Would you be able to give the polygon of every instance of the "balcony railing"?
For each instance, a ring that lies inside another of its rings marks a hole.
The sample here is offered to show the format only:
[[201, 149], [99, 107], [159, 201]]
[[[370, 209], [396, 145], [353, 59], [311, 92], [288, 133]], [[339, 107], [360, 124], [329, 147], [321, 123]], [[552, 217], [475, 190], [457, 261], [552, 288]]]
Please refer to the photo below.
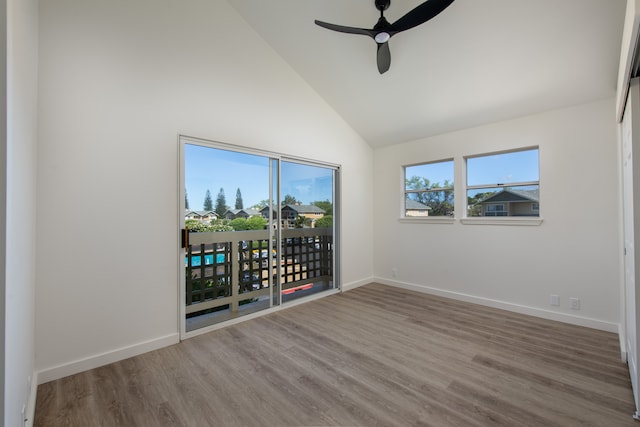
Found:
[[233, 313], [237, 313], [241, 305], [264, 301], [278, 304], [280, 295], [285, 299], [290, 297], [295, 291], [313, 288], [320, 290], [333, 287], [333, 247], [332, 230], [325, 228], [303, 228], [281, 230], [282, 242], [279, 248], [274, 246], [269, 248], [269, 230], [223, 232], [189, 233], [189, 246], [187, 246], [185, 262], [186, 284], [186, 315], [190, 317], [221, 310], [229, 310]]

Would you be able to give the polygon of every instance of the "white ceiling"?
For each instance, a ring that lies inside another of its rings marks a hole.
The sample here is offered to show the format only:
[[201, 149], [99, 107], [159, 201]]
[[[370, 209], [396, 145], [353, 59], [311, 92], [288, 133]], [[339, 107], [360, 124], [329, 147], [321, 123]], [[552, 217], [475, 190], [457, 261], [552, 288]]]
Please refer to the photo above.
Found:
[[[377, 21], [379, 14], [371, 0], [227, 0], [257, 33], [294, 69], [373, 147], [390, 145], [465, 128], [614, 96], [615, 91], [626, 0], [457, 0], [442, 13], [427, 23], [397, 35], [389, 42], [392, 58], [390, 71], [380, 76], [376, 67], [376, 44], [370, 37], [335, 32], [316, 26], [314, 19], [342, 25], [371, 28]], [[393, 23], [423, 0], [393, 0], [385, 15]]]

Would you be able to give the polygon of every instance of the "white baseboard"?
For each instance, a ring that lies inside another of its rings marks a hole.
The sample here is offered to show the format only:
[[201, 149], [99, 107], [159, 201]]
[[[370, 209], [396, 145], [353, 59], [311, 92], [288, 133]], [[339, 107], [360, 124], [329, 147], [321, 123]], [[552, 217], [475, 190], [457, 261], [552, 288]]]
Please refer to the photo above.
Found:
[[[620, 324], [602, 321], [595, 319], [555, 312], [461, 293], [415, 284], [390, 280], [378, 277], [373, 277], [341, 285], [343, 292], [374, 282], [420, 292], [478, 304], [542, 318], [617, 333], [622, 337]], [[29, 411], [34, 412], [37, 385], [78, 373], [171, 345], [176, 344], [180, 341], [178, 332], [165, 336], [88, 357], [38, 371], [33, 375]], [[622, 356], [626, 358], [626, 350], [622, 342], [621, 349]], [[28, 419], [33, 419], [31, 414]]]
[[95, 368], [122, 360], [141, 354], [171, 345], [179, 343], [179, 333], [174, 333], [168, 335], [114, 350], [100, 354], [95, 355], [56, 366], [43, 369], [37, 372], [37, 377], [38, 385], [61, 378]]
[[562, 313], [496, 300], [430, 287], [427, 286], [391, 280], [377, 277], [373, 280], [378, 283], [410, 290], [444, 297], [501, 309], [522, 314], [530, 315], [550, 320], [560, 321], [566, 323], [615, 333], [619, 333], [620, 329], [620, 324], [584, 317]]
[[[171, 345], [176, 344], [180, 341], [179, 334], [177, 333], [155, 339], [96, 355], [53, 367], [40, 370], [34, 378], [38, 378], [38, 385], [61, 378], [112, 363], [147, 352]], [[303, 303], [310, 301], [316, 298], [323, 297], [331, 293], [322, 293], [322, 295], [316, 295], [291, 302], [284, 306], [278, 307], [272, 310], [266, 310], [216, 325], [199, 329], [195, 331], [185, 334], [185, 338], [189, 338], [227, 326], [244, 321]], [[355, 288], [373, 282], [373, 278], [368, 279], [343, 285], [342, 291]]]
[[368, 277], [370, 278], [359, 280], [359, 281], [343, 284], [342, 285], [341, 290], [344, 292], [351, 290], [364, 285], [369, 284], [376, 281], [377, 280], [373, 277]]

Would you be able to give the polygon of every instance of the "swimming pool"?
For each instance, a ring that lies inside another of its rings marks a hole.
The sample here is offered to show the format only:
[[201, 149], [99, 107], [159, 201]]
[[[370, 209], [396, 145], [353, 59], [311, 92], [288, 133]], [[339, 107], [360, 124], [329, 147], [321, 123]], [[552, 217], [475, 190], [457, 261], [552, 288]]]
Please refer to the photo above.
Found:
[[[191, 263], [192, 267], [197, 267], [201, 266], [201, 261], [202, 257], [200, 255], [196, 255], [191, 257]], [[205, 265], [212, 265], [214, 261], [213, 254], [204, 254]], [[216, 263], [221, 264], [225, 262], [225, 255], [219, 253], [215, 254], [216, 258]], [[185, 264], [186, 266], [189, 258], [185, 257]]]

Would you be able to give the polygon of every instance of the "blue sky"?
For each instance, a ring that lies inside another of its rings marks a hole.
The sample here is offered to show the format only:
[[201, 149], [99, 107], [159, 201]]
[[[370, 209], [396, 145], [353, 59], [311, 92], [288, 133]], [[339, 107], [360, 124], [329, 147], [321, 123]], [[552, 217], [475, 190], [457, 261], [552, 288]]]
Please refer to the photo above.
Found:
[[[517, 182], [539, 181], [539, 168], [538, 149], [485, 156], [467, 158], [467, 185], [476, 185], [507, 184]], [[417, 176], [429, 179], [430, 183], [438, 183], [443, 186], [445, 180], [454, 181], [454, 161], [446, 161], [406, 167], [406, 178]]]
[[[185, 182], [190, 210], [202, 210], [207, 188], [210, 191], [214, 206], [219, 190], [223, 188], [227, 205], [234, 208], [237, 188], [240, 188], [245, 209], [269, 198], [269, 161], [267, 157], [190, 144], [185, 144]], [[282, 162], [282, 196], [289, 194], [305, 204], [320, 200], [332, 200], [332, 173], [330, 169], [287, 162]]]
[[431, 185], [438, 183], [441, 187], [446, 180], [450, 183], [454, 183], [454, 160], [449, 161], [445, 161], [414, 166], [407, 166], [405, 173], [407, 179], [416, 176], [428, 179]]
[[539, 168], [538, 149], [533, 150], [520, 151], [496, 155], [468, 158], [467, 161], [467, 185], [504, 184], [519, 182], [539, 181]]
[[333, 193], [333, 174], [331, 169], [312, 166], [289, 162], [282, 162], [282, 178], [281, 180], [283, 196], [289, 194], [304, 204], [310, 204], [315, 201], [323, 201], [328, 200], [333, 202], [332, 191]]

